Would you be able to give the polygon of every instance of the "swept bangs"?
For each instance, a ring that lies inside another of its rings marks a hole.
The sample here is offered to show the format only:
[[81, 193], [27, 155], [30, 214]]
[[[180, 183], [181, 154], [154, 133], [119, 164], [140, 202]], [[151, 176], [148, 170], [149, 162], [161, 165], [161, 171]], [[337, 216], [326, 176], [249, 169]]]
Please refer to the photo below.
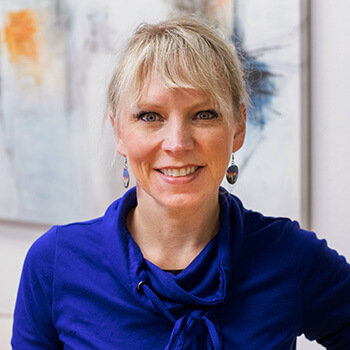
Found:
[[121, 108], [126, 102], [128, 106], [136, 105], [148, 86], [153, 73], [170, 89], [183, 88], [196, 90], [204, 93], [213, 104], [226, 116], [231, 115], [233, 111], [238, 121], [241, 117], [241, 104], [247, 100], [247, 95], [244, 84], [243, 75], [239, 60], [233, 44], [225, 40], [219, 33], [208, 24], [194, 16], [182, 16], [172, 18], [157, 25], [143, 24], [137, 29], [131, 38], [120, 60], [116, 70], [111, 80], [108, 91], [108, 106], [116, 119], [121, 112]]

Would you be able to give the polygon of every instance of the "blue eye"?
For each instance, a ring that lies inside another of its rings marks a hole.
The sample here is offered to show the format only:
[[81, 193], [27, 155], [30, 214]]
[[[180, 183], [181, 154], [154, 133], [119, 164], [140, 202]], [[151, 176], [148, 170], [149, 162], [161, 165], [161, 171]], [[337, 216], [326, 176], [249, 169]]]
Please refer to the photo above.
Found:
[[196, 117], [199, 119], [204, 120], [208, 120], [219, 117], [218, 116], [218, 113], [216, 111], [212, 110], [208, 110], [206, 111], [202, 111], [196, 114]]
[[159, 115], [155, 113], [151, 112], [141, 112], [137, 114], [137, 119], [141, 119], [142, 121], [149, 122], [155, 122], [159, 120]]
[[143, 120], [147, 121], [148, 122], [153, 122], [157, 120], [157, 116], [155, 114], [151, 113], [150, 113], [148, 114], [147, 114], [143, 116]]

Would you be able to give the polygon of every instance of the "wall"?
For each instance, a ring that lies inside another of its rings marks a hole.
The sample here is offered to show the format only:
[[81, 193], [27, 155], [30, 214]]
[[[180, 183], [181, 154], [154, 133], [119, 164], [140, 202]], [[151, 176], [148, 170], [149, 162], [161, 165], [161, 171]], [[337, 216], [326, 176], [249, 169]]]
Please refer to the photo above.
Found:
[[[310, 0], [311, 25], [310, 46], [311, 59], [310, 100], [311, 123], [310, 128], [310, 160], [311, 164], [310, 189], [310, 227], [321, 237], [326, 238], [329, 244], [350, 260], [350, 235], [349, 225], [346, 219], [349, 213], [350, 184], [349, 180], [350, 168], [350, 123], [349, 119], [350, 103], [350, 66], [348, 62], [350, 55], [350, 42], [347, 37], [350, 32], [350, 2], [346, 0]], [[298, 348], [310, 350], [321, 348], [316, 344], [307, 342], [302, 338]]]
[[[350, 243], [349, 226], [345, 220], [349, 209], [350, 187], [348, 177], [350, 173], [350, 123], [347, 119], [350, 109], [350, 66], [347, 61], [350, 56], [350, 43], [347, 36], [350, 31], [350, 3], [346, 0], [311, 0], [311, 38], [310, 42], [311, 56], [311, 101], [310, 105], [311, 115], [311, 127], [310, 131], [311, 143], [311, 181], [310, 185], [311, 223], [311, 228], [327, 239], [330, 245], [350, 259]], [[0, 278], [1, 282], [0, 295], [0, 350], [9, 349], [9, 342], [11, 330], [12, 315], [21, 267], [27, 250], [32, 242], [48, 227], [0, 222]], [[301, 339], [298, 348], [307, 350], [320, 349], [318, 345]]]
[[350, 244], [349, 225], [346, 219], [349, 213], [350, 184], [349, 180], [350, 168], [350, 100], [349, 96], [350, 88], [350, 68], [349, 64], [350, 50], [350, 42], [348, 38], [350, 31], [350, 2], [346, 0], [323, 0], [319, 1], [313, 0], [312, 5], [312, 39], [311, 43], [312, 57], [311, 103], [312, 121], [311, 139], [312, 165], [311, 199], [312, 209], [311, 222], [314, 230], [328, 239], [335, 248], [350, 258]]

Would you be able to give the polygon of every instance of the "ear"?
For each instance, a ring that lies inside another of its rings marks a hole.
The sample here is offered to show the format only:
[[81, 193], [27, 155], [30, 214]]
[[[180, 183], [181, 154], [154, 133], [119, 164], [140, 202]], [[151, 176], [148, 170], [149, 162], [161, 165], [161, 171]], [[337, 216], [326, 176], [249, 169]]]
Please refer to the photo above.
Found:
[[239, 150], [242, 146], [244, 142], [246, 130], [246, 104], [242, 103], [241, 108], [241, 119], [237, 124], [235, 133], [234, 137], [233, 150], [232, 148], [233, 153], [234, 153]]
[[112, 111], [110, 111], [109, 114], [110, 121], [112, 126], [114, 135], [116, 142], [116, 144], [117, 152], [121, 155], [125, 157], [126, 155], [126, 150], [123, 141], [121, 137], [119, 128], [118, 127], [114, 117]]
[[109, 111], [109, 116], [110, 120], [113, 130], [115, 130], [115, 120], [113, 114], [113, 112], [111, 111]]

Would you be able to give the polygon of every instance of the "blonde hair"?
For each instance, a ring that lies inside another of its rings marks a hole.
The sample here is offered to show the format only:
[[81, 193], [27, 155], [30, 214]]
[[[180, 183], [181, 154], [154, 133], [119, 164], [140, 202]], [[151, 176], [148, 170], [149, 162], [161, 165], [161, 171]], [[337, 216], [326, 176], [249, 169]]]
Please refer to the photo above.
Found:
[[220, 32], [209, 25], [205, 20], [193, 15], [183, 15], [174, 17], [157, 24], [143, 24], [139, 26], [129, 40], [113, 75], [108, 88], [107, 105], [114, 118], [118, 116], [124, 103], [137, 103], [141, 97], [150, 80], [152, 73], [156, 74], [163, 82], [165, 86], [171, 89], [178, 88], [194, 89], [205, 93], [211, 101], [217, 105], [225, 112], [233, 111], [236, 118], [239, 122], [242, 114], [241, 109], [242, 104], [248, 100], [240, 62], [234, 46], [230, 41], [224, 39]]

